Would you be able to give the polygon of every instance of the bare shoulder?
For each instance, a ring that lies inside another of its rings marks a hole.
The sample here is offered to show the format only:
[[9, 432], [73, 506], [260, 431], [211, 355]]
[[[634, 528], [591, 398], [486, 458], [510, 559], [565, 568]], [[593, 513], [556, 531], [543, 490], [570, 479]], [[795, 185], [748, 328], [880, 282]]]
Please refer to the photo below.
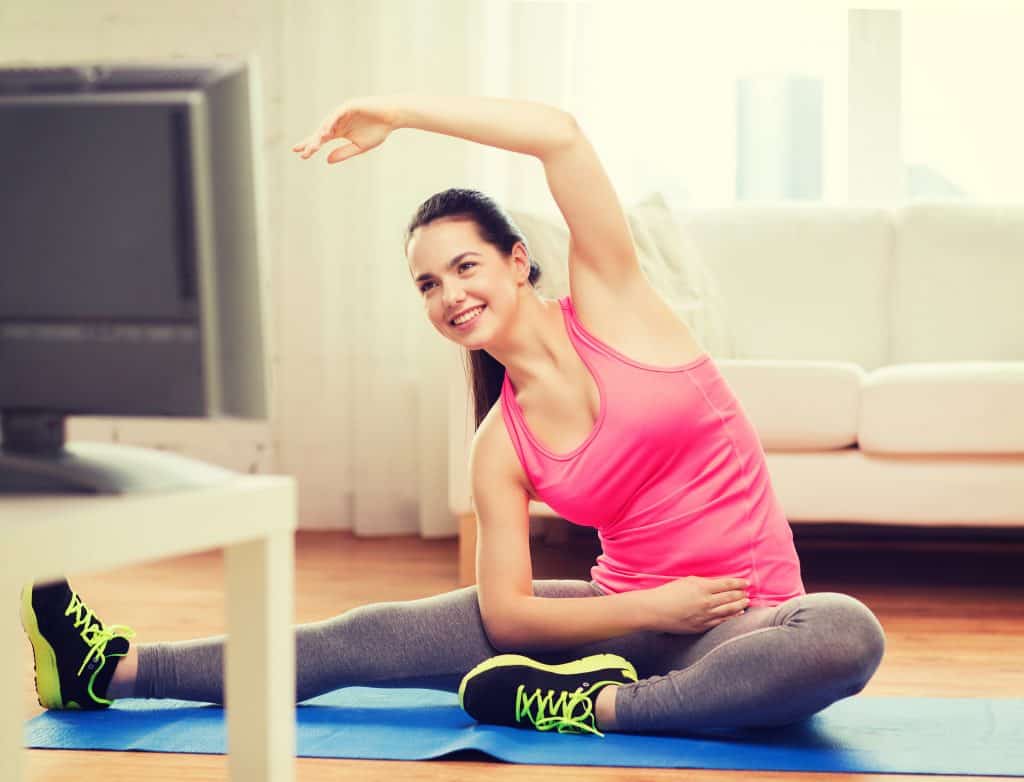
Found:
[[573, 306], [581, 323], [588, 332], [630, 359], [654, 366], [672, 367], [690, 362], [706, 352], [686, 323], [675, 313], [638, 267], [626, 266], [620, 275], [610, 279], [583, 264], [573, 264], [570, 256], [570, 290]]
[[489, 488], [499, 485], [505, 487], [513, 483], [523, 491], [530, 499], [534, 499], [533, 490], [520, 461], [504, 423], [499, 399], [490, 409], [474, 435], [470, 451], [470, 477], [474, 487], [474, 495], [478, 487]]

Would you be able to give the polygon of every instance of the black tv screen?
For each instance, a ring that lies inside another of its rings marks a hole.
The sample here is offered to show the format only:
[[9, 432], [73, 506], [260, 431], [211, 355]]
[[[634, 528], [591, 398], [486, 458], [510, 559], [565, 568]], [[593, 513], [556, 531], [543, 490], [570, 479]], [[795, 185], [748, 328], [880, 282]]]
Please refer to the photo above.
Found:
[[196, 316], [195, 259], [191, 229], [187, 118], [183, 108], [161, 104], [101, 105], [59, 103], [0, 107], [0, 151], [3, 160], [0, 195], [5, 275], [0, 286], [0, 313], [4, 319], [68, 319], [190, 321]]

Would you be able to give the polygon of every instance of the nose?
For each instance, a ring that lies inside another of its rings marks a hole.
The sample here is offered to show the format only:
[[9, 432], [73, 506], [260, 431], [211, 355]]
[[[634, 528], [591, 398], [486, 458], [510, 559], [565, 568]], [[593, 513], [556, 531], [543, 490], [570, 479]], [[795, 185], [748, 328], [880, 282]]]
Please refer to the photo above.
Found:
[[456, 283], [449, 283], [444, 289], [442, 296], [442, 300], [446, 310], [449, 310], [465, 298], [464, 290]]

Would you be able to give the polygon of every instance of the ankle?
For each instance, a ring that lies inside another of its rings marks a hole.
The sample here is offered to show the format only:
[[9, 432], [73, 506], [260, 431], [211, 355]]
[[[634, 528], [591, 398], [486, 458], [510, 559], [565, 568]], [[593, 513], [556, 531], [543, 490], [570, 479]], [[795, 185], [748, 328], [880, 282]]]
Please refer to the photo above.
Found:
[[137, 677], [138, 655], [136, 647], [130, 647], [125, 656], [108, 661], [108, 663], [116, 660], [116, 666], [107, 691], [106, 697], [112, 700], [134, 697], [135, 691], [135, 685]]
[[600, 689], [595, 702], [595, 716], [597, 728], [602, 731], [613, 731], [617, 729], [616, 714], [616, 698], [619, 685], [611, 684]]

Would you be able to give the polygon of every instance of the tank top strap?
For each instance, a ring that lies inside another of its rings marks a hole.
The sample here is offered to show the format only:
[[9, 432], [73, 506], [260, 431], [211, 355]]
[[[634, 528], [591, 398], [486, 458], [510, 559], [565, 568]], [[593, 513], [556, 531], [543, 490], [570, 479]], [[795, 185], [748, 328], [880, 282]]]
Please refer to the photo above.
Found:
[[528, 461], [524, 452], [524, 433], [526, 429], [525, 418], [517, 401], [510, 378], [505, 372], [498, 402], [501, 406], [501, 413], [508, 433], [521, 464], [526, 468]]
[[597, 353], [604, 358], [610, 358], [614, 360], [621, 360], [623, 356], [588, 331], [579, 318], [569, 295], [559, 299], [565, 318], [569, 335], [575, 344], [578, 351], [582, 349], [589, 354]]

